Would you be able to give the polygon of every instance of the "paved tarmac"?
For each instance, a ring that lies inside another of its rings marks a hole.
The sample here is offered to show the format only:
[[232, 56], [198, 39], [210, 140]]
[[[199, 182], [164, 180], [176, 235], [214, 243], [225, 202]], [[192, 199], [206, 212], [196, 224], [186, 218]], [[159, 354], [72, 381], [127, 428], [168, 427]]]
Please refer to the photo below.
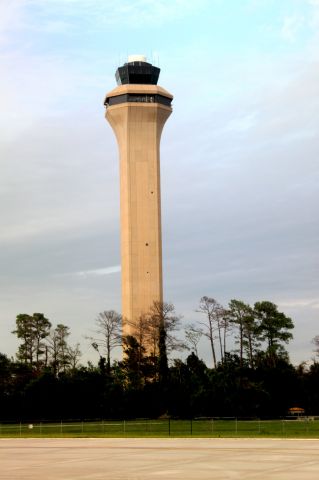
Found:
[[191, 480], [203, 479], [218, 480], [271, 480], [319, 480], [319, 440], [241, 439], [152, 439], [69, 439], [0, 439], [0, 480], [98, 480], [102, 479], [113, 480], [154, 480], [158, 479]]

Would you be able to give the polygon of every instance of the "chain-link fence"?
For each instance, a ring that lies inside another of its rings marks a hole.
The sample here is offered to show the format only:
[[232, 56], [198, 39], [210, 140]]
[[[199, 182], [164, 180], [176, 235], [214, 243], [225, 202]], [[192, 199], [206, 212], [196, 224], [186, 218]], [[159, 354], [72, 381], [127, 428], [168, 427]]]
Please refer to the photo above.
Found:
[[4, 422], [0, 423], [0, 437], [123, 437], [187, 437], [191, 436], [204, 437], [252, 437], [299, 438], [319, 438], [319, 417], [299, 417], [301, 418], [272, 420], [228, 418], [201, 418], [186, 420], [168, 419], [107, 420], [85, 421], [35, 422], [31, 421], [25, 422], [8, 423]]

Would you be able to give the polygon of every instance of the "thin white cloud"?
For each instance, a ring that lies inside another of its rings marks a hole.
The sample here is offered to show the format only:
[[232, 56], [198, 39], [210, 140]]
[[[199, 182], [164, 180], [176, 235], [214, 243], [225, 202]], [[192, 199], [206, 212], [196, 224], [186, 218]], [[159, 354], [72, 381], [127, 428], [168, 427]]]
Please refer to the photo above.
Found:
[[[93, 24], [95, 29], [119, 24], [128, 26], [132, 29], [140, 28], [143, 24], [157, 26], [173, 22], [178, 19], [183, 18], [198, 12], [207, 6], [209, 7], [212, 2], [208, 0], [198, 0], [195, 2], [192, 0], [124, 0], [120, 2], [116, 0], [56, 0], [52, 2], [40, 0], [23, 0], [14, 2], [14, 7], [22, 12], [23, 22], [20, 26], [27, 29], [31, 28], [38, 31], [56, 31], [68, 33], [79, 21], [88, 24]], [[38, 23], [33, 16], [27, 14], [32, 9], [36, 9], [41, 16], [41, 23]], [[56, 20], [53, 20], [54, 15], [60, 18]], [[7, 8], [12, 16], [12, 9]]]
[[311, 27], [314, 28], [318, 33], [319, 27], [319, 0], [309, 0], [309, 3], [312, 8], [311, 17], [310, 22], [309, 22]]
[[103, 276], [121, 272], [121, 267], [120, 265], [117, 265], [113, 266], [96, 269], [88, 270], [76, 272], [70, 275], [74, 275], [78, 277], [85, 278], [91, 276]]
[[234, 118], [230, 120], [229, 124], [226, 126], [225, 131], [246, 132], [246, 131], [251, 129], [255, 124], [256, 120], [256, 114], [254, 113], [250, 113], [248, 114], [243, 116], [239, 116]]
[[8, 42], [8, 38], [11, 31], [21, 27], [22, 22], [23, 10], [25, 4], [24, 0], [12, 0], [8, 1], [2, 0], [0, 3], [0, 46], [4, 46]]
[[72, 278], [70, 277], [85, 279], [91, 277], [102, 277], [121, 272], [121, 266], [119, 265], [114, 265], [112, 266], [99, 268], [95, 269], [91, 269], [79, 271], [65, 273], [55, 274], [52, 276], [55, 278]]
[[296, 41], [297, 38], [299, 33], [304, 26], [305, 24], [305, 20], [304, 16], [301, 16], [297, 14], [293, 14], [295, 15], [287, 16], [284, 18], [283, 23], [281, 30], [281, 36], [285, 41], [292, 42]]
[[277, 300], [278, 305], [282, 308], [303, 308], [307, 307], [313, 309], [319, 309], [319, 298], [293, 298], [295, 299], [285, 300]]

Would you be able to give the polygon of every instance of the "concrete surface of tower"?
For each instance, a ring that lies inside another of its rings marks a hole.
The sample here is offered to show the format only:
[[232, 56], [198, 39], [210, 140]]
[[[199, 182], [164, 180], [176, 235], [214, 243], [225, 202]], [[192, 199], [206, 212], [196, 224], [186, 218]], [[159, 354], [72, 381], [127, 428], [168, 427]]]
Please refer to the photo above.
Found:
[[122, 301], [123, 331], [124, 335], [134, 334], [134, 325], [143, 314], [147, 314], [154, 301], [163, 302], [162, 259], [160, 169], [160, 140], [163, 127], [172, 110], [171, 105], [173, 96], [157, 84], [160, 69], [147, 62], [145, 56], [136, 55], [128, 57], [128, 62], [116, 70], [117, 87], [106, 95], [105, 103], [106, 109], [106, 117], [115, 132], [119, 148], [120, 158], [120, 186]]

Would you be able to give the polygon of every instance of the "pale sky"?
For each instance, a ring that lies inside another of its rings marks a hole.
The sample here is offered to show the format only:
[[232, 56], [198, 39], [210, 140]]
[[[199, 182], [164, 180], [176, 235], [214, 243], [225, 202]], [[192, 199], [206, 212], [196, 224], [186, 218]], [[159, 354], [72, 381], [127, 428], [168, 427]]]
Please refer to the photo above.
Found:
[[[185, 324], [199, 319], [196, 309], [201, 295], [211, 296], [226, 305], [233, 297], [251, 303], [262, 300], [274, 301], [295, 322], [294, 339], [288, 348], [294, 364], [313, 357], [311, 339], [319, 333], [319, 254], [318, 206], [319, 202], [319, 0], [68, 0], [0, 0], [0, 166], [0, 286], [0, 352], [13, 356], [19, 344], [12, 333], [17, 313], [43, 312], [53, 324], [63, 323], [71, 327], [73, 343], [79, 341], [85, 358], [97, 359], [83, 336], [91, 334], [97, 313], [107, 309], [120, 309], [119, 194], [118, 150], [113, 133], [104, 118], [103, 98], [115, 85], [114, 70], [126, 61], [128, 54], [144, 54], [161, 69], [159, 84], [174, 94], [173, 112], [164, 129], [161, 150], [163, 249], [165, 299], [174, 303]], [[209, 348], [203, 341], [199, 353], [210, 364]]]

